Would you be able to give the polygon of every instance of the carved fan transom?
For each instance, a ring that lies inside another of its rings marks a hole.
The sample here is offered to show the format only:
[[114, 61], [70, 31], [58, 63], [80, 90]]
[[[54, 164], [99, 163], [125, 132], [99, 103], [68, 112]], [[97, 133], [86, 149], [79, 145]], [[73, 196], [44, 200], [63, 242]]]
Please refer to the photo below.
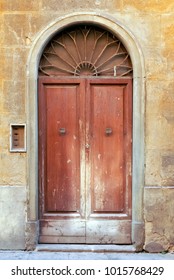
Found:
[[39, 66], [39, 75], [56, 76], [99, 76], [132, 77], [132, 65], [130, 57], [127, 51], [119, 39], [109, 32], [98, 27], [85, 25], [75, 26], [69, 29], [63, 31], [54, 37], [47, 45], [42, 55]]

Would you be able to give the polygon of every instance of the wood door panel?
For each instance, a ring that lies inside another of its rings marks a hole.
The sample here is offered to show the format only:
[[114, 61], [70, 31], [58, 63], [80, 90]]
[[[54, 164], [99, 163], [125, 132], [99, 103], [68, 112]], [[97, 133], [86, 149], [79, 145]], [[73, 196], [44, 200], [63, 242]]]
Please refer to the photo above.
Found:
[[40, 221], [40, 234], [39, 241], [42, 243], [85, 243], [86, 229], [86, 225], [85, 221], [79, 220], [61, 220], [55, 221], [48, 220], [44, 221]]
[[48, 220], [44, 221], [40, 221], [41, 227], [41, 235], [63, 236], [84, 236], [85, 234], [86, 226], [85, 221], [75, 220], [69, 220], [68, 222], [65, 220], [51, 221]]
[[123, 124], [124, 120], [123, 117], [124, 87], [117, 85], [93, 85], [90, 90], [91, 96], [91, 138], [92, 145], [91, 149], [92, 167], [92, 178], [91, 189], [93, 198], [92, 203], [92, 211], [97, 212], [122, 212], [124, 208], [123, 194], [124, 186], [124, 173], [123, 150], [123, 131], [124, 127]]
[[39, 242], [44, 243], [103, 243], [126, 244], [131, 243], [131, 185], [132, 151], [132, 79], [102, 79], [74, 78], [70, 79], [59, 78], [40, 78], [39, 97], [39, 205], [40, 231]]
[[118, 220], [112, 220], [108, 221], [104, 220], [98, 221], [94, 220], [92, 221], [88, 221], [86, 224], [86, 243], [98, 243], [102, 244], [102, 243], [123, 244], [130, 244], [131, 242], [131, 220], [122, 221]]
[[54, 244], [84, 244], [86, 243], [86, 239], [85, 236], [60, 236], [44, 235], [40, 235], [39, 239], [39, 243]]
[[79, 177], [79, 146], [78, 123], [78, 114], [79, 98], [77, 88], [76, 86], [60, 85], [58, 86], [47, 86], [46, 89], [47, 118], [47, 124], [46, 128], [47, 134], [47, 151], [46, 155], [47, 161], [47, 186], [45, 192], [47, 201], [46, 202], [46, 211], [51, 212], [61, 212], [66, 211], [75, 212], [79, 210], [79, 184], [80, 186]]

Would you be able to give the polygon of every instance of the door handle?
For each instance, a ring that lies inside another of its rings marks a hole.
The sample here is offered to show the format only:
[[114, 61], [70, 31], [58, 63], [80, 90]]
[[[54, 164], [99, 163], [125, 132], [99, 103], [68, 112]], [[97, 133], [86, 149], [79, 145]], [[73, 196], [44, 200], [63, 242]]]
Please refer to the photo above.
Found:
[[59, 131], [60, 136], [61, 135], [65, 135], [66, 133], [66, 129], [64, 128], [60, 128]]
[[106, 136], [110, 136], [111, 135], [113, 131], [112, 132], [112, 128], [106, 128], [105, 131]]

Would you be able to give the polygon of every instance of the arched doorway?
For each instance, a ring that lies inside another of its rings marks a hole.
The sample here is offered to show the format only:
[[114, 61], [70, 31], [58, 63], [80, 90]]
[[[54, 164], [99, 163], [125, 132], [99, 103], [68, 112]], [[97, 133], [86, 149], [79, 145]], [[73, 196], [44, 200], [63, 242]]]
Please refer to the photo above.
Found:
[[145, 74], [144, 61], [141, 49], [136, 39], [123, 23], [118, 22], [113, 16], [100, 12], [99, 14], [95, 12], [84, 12], [82, 13], [73, 13], [56, 19], [42, 30], [36, 37], [30, 49], [27, 65], [27, 153], [28, 161], [27, 168], [28, 190], [27, 232], [27, 248], [34, 248], [38, 242], [38, 214], [39, 210], [38, 199], [38, 100], [37, 96], [38, 88], [38, 81], [37, 81], [39, 62], [44, 49], [47, 44], [55, 34], [60, 31], [74, 24], [74, 23], [79, 24], [83, 23], [94, 24], [112, 32], [114, 34], [121, 40], [131, 56], [133, 68], [133, 116], [132, 169], [132, 243], [137, 251], [142, 250], [144, 242], [144, 230], [143, 207], [144, 168], [144, 113], [145, 91]]
[[126, 49], [118, 38], [110, 32], [94, 25], [81, 24], [64, 30], [52, 38], [44, 50], [39, 65], [39, 199], [39, 222], [40, 226], [39, 241], [45, 243], [103, 243], [126, 244], [132, 243], [132, 112], [132, 65], [130, 57]]

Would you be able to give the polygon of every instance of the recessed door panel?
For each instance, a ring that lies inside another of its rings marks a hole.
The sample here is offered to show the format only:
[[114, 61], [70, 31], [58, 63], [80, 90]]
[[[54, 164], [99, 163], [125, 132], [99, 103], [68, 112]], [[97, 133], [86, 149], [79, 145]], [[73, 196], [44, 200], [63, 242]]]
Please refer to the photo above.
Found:
[[124, 87], [112, 85], [92, 85], [90, 93], [91, 97], [90, 104], [91, 102], [91, 149], [92, 171], [92, 175], [91, 190], [93, 194], [92, 207], [93, 212], [122, 212], [124, 208], [123, 194], [124, 186], [124, 176], [123, 147], [124, 143], [123, 136], [123, 128], [124, 114], [123, 110], [124, 92]]
[[131, 243], [131, 183], [132, 133], [132, 79], [89, 79], [84, 77], [68, 79], [62, 78], [40, 78], [39, 95], [39, 184], [40, 236], [39, 241], [43, 243], [104, 243], [127, 244]]
[[47, 149], [46, 155], [47, 177], [47, 181], [45, 193], [46, 195], [46, 211], [51, 212], [64, 212], [68, 211], [75, 212], [79, 210], [80, 182], [79, 173], [79, 159], [80, 161], [78, 118], [79, 120], [79, 101], [78, 86], [65, 85], [53, 86], [46, 86], [46, 92], [45, 90], [47, 107], [46, 128], [46, 135]]

